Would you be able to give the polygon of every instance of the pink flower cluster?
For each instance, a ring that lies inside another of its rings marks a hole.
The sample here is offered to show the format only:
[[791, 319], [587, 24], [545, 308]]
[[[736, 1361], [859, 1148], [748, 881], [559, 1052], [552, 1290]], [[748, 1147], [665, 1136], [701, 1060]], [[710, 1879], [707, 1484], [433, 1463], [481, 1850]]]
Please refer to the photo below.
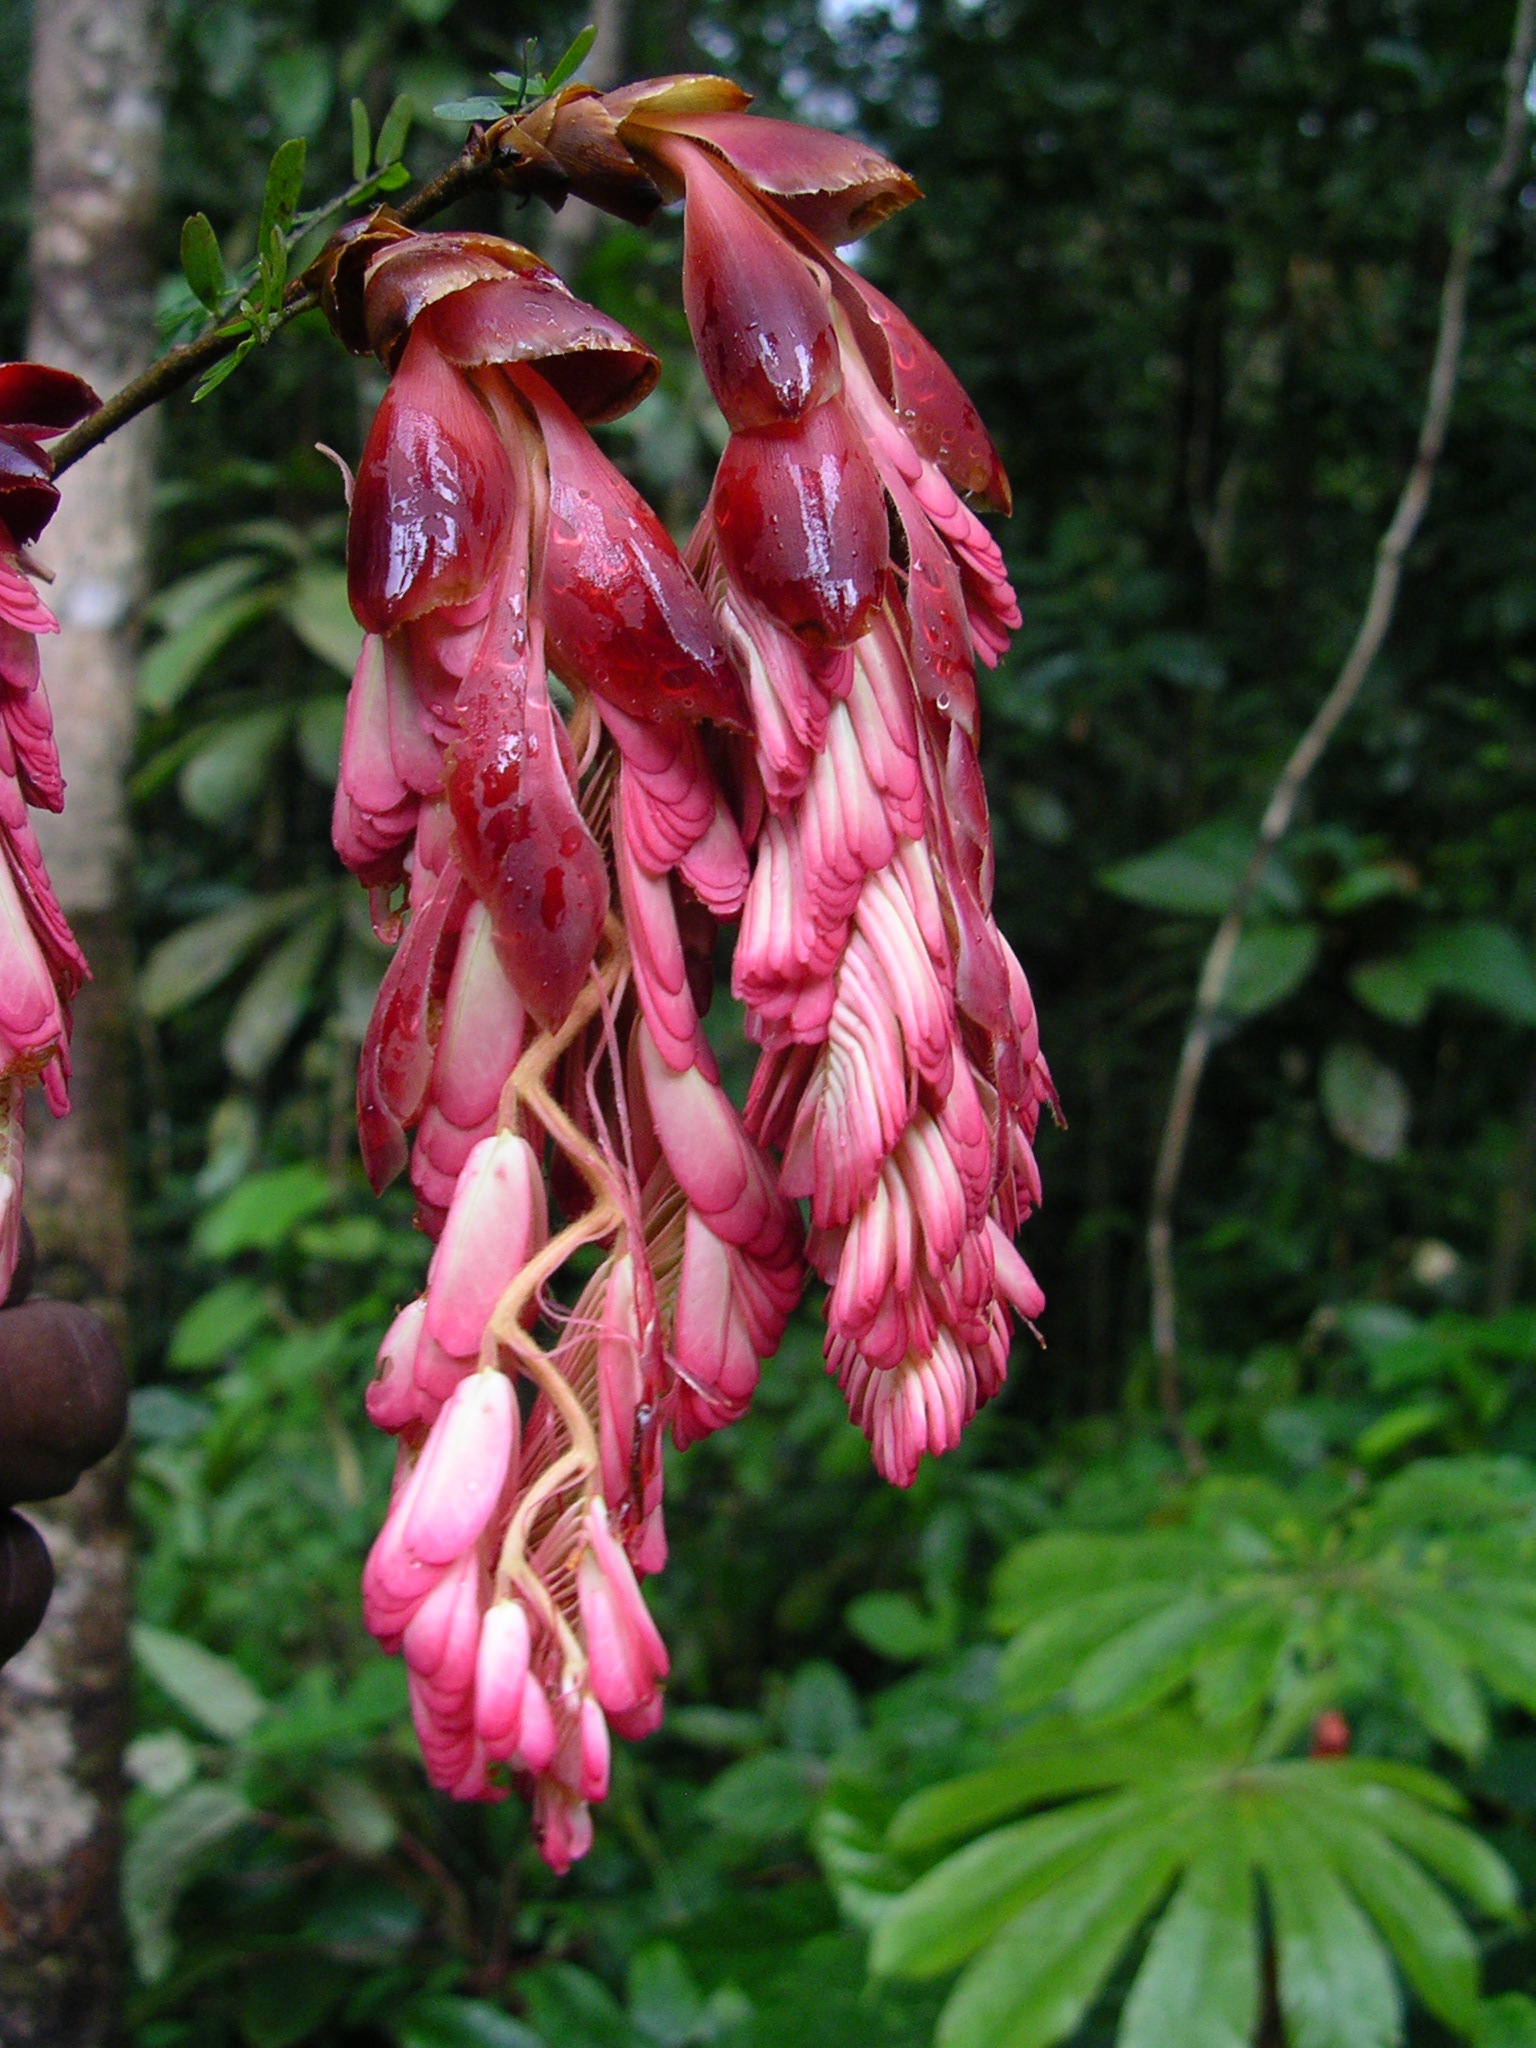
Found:
[[[385, 1336], [368, 1413], [400, 1443], [394, 1498], [363, 1578], [369, 1627], [403, 1658], [431, 1779], [466, 1799], [528, 1793], [544, 1855], [560, 1870], [586, 1849], [611, 1739], [657, 1726], [668, 1657], [638, 1588], [664, 1561], [661, 1440], [684, 1446], [742, 1414], [797, 1302], [807, 1261], [828, 1284], [826, 1357], [884, 1474], [904, 1485], [1003, 1384], [1014, 1313], [1031, 1320], [1044, 1304], [1012, 1237], [1040, 1195], [1031, 1143], [1051, 1090], [1026, 979], [991, 916], [992, 854], [977, 749], [976, 662], [995, 663], [1019, 617], [998, 549], [964, 499], [1006, 509], [1008, 484], [978, 417], [948, 369], [893, 305], [833, 254], [916, 193], [894, 165], [843, 139], [752, 116], [728, 80], [689, 78], [557, 95], [524, 124], [552, 179], [636, 218], [668, 196], [686, 197], [684, 295], [701, 362], [732, 433], [687, 562], [586, 432], [651, 389], [655, 358], [524, 250], [482, 234], [414, 235], [383, 211], [332, 245], [324, 296], [336, 331], [393, 372], [351, 491], [349, 592], [367, 637], [350, 698], [334, 824], [338, 851], [372, 892], [377, 929], [397, 942], [360, 1059], [363, 1158], [377, 1188], [408, 1168], [434, 1252], [425, 1289]], [[725, 1097], [704, 1029], [719, 927], [739, 920], [732, 981], [762, 1052], [744, 1118]]]
[[[407, 1661], [417, 1725], [432, 1780], [465, 1798], [502, 1796], [490, 1769], [505, 1762], [530, 1785], [543, 1852], [561, 1868], [590, 1841], [587, 1803], [606, 1789], [609, 1724], [634, 1735], [656, 1725], [666, 1658], [636, 1585], [665, 1561], [660, 1455], [666, 1427], [685, 1443], [739, 1414], [801, 1291], [802, 1225], [724, 1094], [702, 1029], [716, 919], [739, 915], [749, 879], [746, 849], [716, 768], [723, 730], [745, 728], [748, 706], [714, 618], [664, 530], [584, 429], [650, 387], [654, 359], [524, 252], [485, 236], [412, 237], [378, 224], [347, 247], [332, 282], [333, 311], [395, 366], [352, 488], [348, 579], [366, 638], [349, 703], [334, 824], [338, 851], [372, 890], [381, 931], [401, 932], [362, 1053], [359, 1102], [364, 1158], [376, 1187], [410, 1165], [422, 1226], [438, 1239], [425, 1295], [403, 1311], [386, 1338], [368, 1412], [401, 1442], [395, 1499], [363, 1581], [369, 1626]], [[572, 1254], [594, 1244], [605, 1256], [573, 1307], [561, 1308], [549, 1285]], [[568, 720], [555, 708], [551, 668], [574, 699]], [[545, 1177], [566, 1224], [552, 1234]]]
[[0, 1301], [8, 1290], [18, 1250], [23, 1166], [23, 1100], [28, 1081], [40, 1080], [54, 1114], [68, 1110], [70, 1006], [88, 969], [49, 882], [28, 809], [62, 810], [63, 790], [49, 704], [40, 673], [38, 637], [58, 630], [30, 579], [38, 571], [25, 552], [52, 514], [59, 497], [43, 442], [94, 411], [99, 400], [80, 379], [63, 371], [25, 362], [0, 364]]

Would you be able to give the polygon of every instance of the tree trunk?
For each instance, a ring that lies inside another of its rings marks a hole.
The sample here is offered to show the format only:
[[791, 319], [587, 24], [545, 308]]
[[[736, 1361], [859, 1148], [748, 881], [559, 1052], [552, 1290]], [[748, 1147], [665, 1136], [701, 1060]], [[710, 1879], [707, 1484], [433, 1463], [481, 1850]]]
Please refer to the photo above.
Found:
[[[143, 419], [92, 453], [63, 483], [63, 501], [37, 552], [58, 574], [48, 597], [63, 630], [42, 648], [69, 795], [64, 817], [37, 820], [54, 883], [95, 972], [75, 1009], [73, 1115], [55, 1126], [32, 1101], [26, 1210], [39, 1244], [39, 1290], [89, 1302], [125, 1335], [122, 1310], [130, 1259], [123, 1075], [129, 980], [123, 881], [128, 843], [125, 774], [134, 706], [131, 622], [143, 588], [150, 505], [152, 427]], [[10, 2048], [100, 2048], [124, 2038], [123, 1946], [117, 1905], [122, 1749], [126, 1727], [130, 1544], [120, 1455], [36, 1518], [53, 1551], [59, 1582], [43, 1631], [0, 1676], [0, 2035]], [[33, 133], [32, 356], [80, 373], [105, 397], [143, 367], [152, 353], [152, 243], [161, 129], [161, 28], [157, 0], [35, 0], [31, 104]]]

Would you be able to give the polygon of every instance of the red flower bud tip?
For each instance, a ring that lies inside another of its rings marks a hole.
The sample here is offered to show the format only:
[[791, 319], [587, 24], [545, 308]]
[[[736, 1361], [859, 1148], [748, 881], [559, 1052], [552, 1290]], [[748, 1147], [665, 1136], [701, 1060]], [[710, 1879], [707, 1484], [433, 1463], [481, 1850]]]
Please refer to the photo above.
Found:
[[1308, 1753], [1314, 1758], [1323, 1759], [1340, 1757], [1349, 1754], [1352, 1738], [1350, 1725], [1343, 1713], [1336, 1709], [1322, 1711], [1314, 1720]]

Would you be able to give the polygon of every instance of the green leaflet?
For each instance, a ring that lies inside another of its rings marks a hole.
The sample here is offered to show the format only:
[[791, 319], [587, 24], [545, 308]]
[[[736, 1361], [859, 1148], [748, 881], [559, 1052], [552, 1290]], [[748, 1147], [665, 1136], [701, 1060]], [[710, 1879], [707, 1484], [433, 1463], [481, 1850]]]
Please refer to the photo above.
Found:
[[1155, 1931], [1124, 2007], [1116, 2048], [1251, 2048], [1259, 2001], [1259, 1954], [1253, 1882], [1244, 1843], [1222, 1832], [1192, 1863]]
[[937, 2035], [939, 2048], [1048, 2048], [1075, 2029], [1124, 1948], [1162, 1895], [1186, 1851], [1180, 1830], [1170, 1826], [1167, 1808], [1144, 1806], [1097, 1853], [1084, 1858], [1009, 1920], [962, 1976], [943, 2011]]
[[1086, 1657], [1128, 1625], [1161, 1608], [1178, 1593], [1175, 1587], [1154, 1581], [1117, 1586], [1055, 1609], [1026, 1625], [1003, 1652], [998, 1675], [999, 1695], [1015, 1711], [1026, 1711], [1057, 1696], [1071, 1682]]
[[289, 1039], [308, 1005], [314, 980], [335, 932], [338, 907], [327, 904], [312, 914], [268, 957], [242, 994], [224, 1035], [223, 1050], [230, 1069], [241, 1079], [253, 1083], [263, 1076]]
[[[199, 610], [153, 645], [139, 663], [138, 696], [143, 709], [160, 714], [171, 711], [225, 646], [250, 625], [276, 608], [279, 593], [273, 588], [236, 591]], [[244, 581], [244, 574], [235, 577], [233, 562], [216, 565], [228, 582]]]
[[1103, 1842], [1129, 1827], [1146, 1824], [1145, 1815], [1164, 1813], [1167, 1801], [1120, 1795], [1085, 1801], [987, 1834], [925, 1873], [882, 1917], [871, 1948], [871, 1968], [882, 1974], [937, 1975], [972, 1954], [1024, 1902], [1055, 1886], [1060, 1876]]
[[1106, 1642], [1081, 1665], [1069, 1693], [1074, 1707], [1087, 1718], [1133, 1712], [1164, 1697], [1186, 1677], [1199, 1649], [1201, 1637], [1224, 1616], [1224, 1605], [1200, 1592], [1177, 1600]]
[[134, 1654], [160, 1686], [204, 1729], [225, 1741], [236, 1742], [248, 1735], [269, 1709], [266, 1701], [236, 1665], [183, 1636], [141, 1623], [131, 1631]]
[[1442, 1891], [1410, 1858], [1373, 1826], [1345, 1823], [1341, 1816], [1319, 1814], [1314, 1806], [1306, 1811], [1305, 1824], [1322, 1832], [1339, 1872], [1388, 1941], [1409, 1984], [1430, 2010], [1461, 2032], [1469, 2031], [1475, 2021], [1478, 1986], [1478, 1952], [1473, 1936]]
[[206, 739], [184, 765], [178, 778], [178, 792], [188, 812], [208, 824], [222, 824], [262, 793], [274, 755], [287, 736], [292, 720], [287, 708], [269, 708], [248, 713], [212, 726]]
[[1387, 1954], [1379, 1938], [1306, 1827], [1271, 1805], [1255, 1832], [1255, 1844], [1275, 1921], [1280, 2005], [1286, 2024], [1289, 2048], [1390, 2048], [1402, 2038], [1402, 2007]]
[[314, 887], [302, 887], [236, 904], [182, 927], [154, 949], [138, 978], [139, 1003], [152, 1018], [164, 1018], [187, 1006], [226, 978], [259, 942], [291, 923], [314, 904], [322, 891]]
[[1396, 1641], [1396, 1663], [1405, 1701], [1434, 1736], [1469, 1760], [1479, 1755], [1487, 1744], [1489, 1725], [1483, 1701], [1468, 1669], [1465, 1654], [1453, 1636], [1422, 1610], [1405, 1606], [1391, 1616], [1391, 1628]]
[[1327, 1775], [1317, 1781], [1315, 1795], [1336, 1801], [1342, 1807], [1369, 1820], [1387, 1836], [1491, 1917], [1506, 1918], [1517, 1910], [1518, 1892], [1514, 1876], [1502, 1857], [1468, 1828], [1425, 1805], [1389, 1783], [1351, 1781], [1347, 1766], [1330, 1766]]

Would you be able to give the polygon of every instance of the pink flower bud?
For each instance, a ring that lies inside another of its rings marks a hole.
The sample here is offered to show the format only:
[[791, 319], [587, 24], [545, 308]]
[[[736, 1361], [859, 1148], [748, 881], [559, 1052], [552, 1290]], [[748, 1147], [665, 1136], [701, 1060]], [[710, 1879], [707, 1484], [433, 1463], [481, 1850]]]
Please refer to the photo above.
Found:
[[516, 1598], [497, 1601], [485, 1614], [481, 1628], [475, 1683], [475, 1727], [492, 1756], [507, 1757], [517, 1748], [529, 1665], [530, 1635], [527, 1612]]
[[455, 1357], [477, 1356], [485, 1329], [498, 1300], [547, 1233], [546, 1200], [538, 1162], [527, 1140], [508, 1131], [481, 1141], [472, 1152], [459, 1179], [445, 1228], [429, 1269], [425, 1330]]
[[597, 1700], [587, 1695], [582, 1699], [579, 1716], [579, 1791], [583, 1800], [598, 1801], [606, 1798], [609, 1787], [611, 1760], [611, 1747], [607, 1722]]
[[642, 1598], [628, 1558], [611, 1533], [604, 1503], [595, 1500], [589, 1507], [586, 1528], [587, 1544], [577, 1572], [578, 1595], [589, 1664], [589, 1682], [594, 1698], [602, 1708], [624, 1713], [649, 1696], [670, 1667], [666, 1649]]
[[401, 1533], [405, 1550], [429, 1565], [448, 1565], [478, 1540], [496, 1506], [514, 1453], [517, 1430], [517, 1410], [511, 1382], [503, 1372], [476, 1372], [457, 1389], [434, 1424], [421, 1458], [417, 1487]]
[[365, 1404], [370, 1420], [381, 1430], [396, 1432], [423, 1418], [423, 1403], [412, 1374], [426, 1310], [425, 1299], [417, 1298], [399, 1312], [379, 1348], [377, 1375], [366, 1390]]
[[514, 1764], [536, 1776], [547, 1770], [555, 1755], [558, 1745], [558, 1734], [546, 1692], [531, 1670], [524, 1682], [518, 1747], [514, 1755]]

